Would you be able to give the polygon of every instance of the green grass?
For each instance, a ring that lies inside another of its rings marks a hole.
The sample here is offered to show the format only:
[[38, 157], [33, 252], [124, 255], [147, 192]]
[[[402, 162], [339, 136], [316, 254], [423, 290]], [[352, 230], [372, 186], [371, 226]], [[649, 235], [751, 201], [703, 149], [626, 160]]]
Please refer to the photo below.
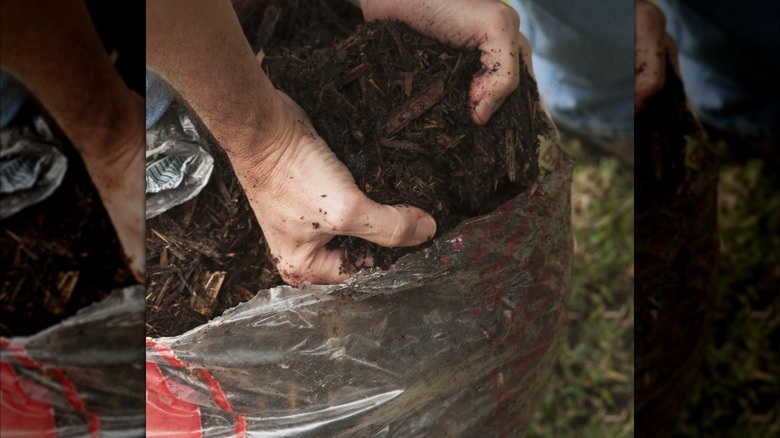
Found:
[[[528, 432], [529, 437], [632, 437], [634, 428], [633, 405], [633, 173], [612, 158], [588, 155], [574, 142], [566, 142], [567, 148], [576, 160], [572, 192], [572, 224], [575, 241], [569, 319], [562, 338], [560, 355], [549, 389]], [[717, 285], [705, 358], [700, 367], [700, 378], [681, 417], [675, 437], [766, 437], [780, 435], [780, 407], [776, 395], [780, 390], [780, 372], [777, 356], [780, 334], [780, 179], [762, 159], [740, 164], [723, 162], [719, 172], [718, 195], [718, 217], [721, 246]]]
[[693, 392], [688, 408], [683, 412], [676, 437], [715, 437], [719, 436], [764, 437], [780, 435], [780, 405], [776, 399], [780, 389], [780, 371], [778, 367], [777, 346], [780, 341], [780, 302], [777, 297], [780, 286], [780, 179], [763, 160], [754, 159], [742, 164], [724, 162], [720, 168], [718, 190], [718, 217], [721, 246], [718, 279], [711, 324], [712, 334], [700, 372], [701, 378]]
[[633, 172], [613, 158], [589, 156], [575, 141], [566, 141], [566, 148], [577, 161], [574, 171], [572, 191], [572, 225], [574, 237], [574, 253], [568, 321], [562, 336], [560, 356], [548, 392], [535, 416], [528, 434], [532, 437], [633, 437], [633, 223], [634, 205]]

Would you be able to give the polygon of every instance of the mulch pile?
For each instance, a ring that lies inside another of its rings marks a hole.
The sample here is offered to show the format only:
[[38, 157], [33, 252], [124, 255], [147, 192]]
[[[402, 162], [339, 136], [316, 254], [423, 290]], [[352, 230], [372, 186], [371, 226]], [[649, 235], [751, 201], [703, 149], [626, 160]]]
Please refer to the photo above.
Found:
[[[263, 66], [274, 84], [298, 102], [310, 116], [317, 131], [352, 172], [360, 189], [379, 203], [414, 205], [434, 214], [440, 234], [467, 218], [487, 212], [530, 187], [537, 178], [537, 126], [544, 126], [527, 115], [537, 113], [528, 106], [537, 100], [535, 82], [524, 70], [520, 87], [486, 126], [478, 127], [469, 118], [468, 88], [473, 76], [481, 71], [478, 51], [466, 52], [446, 47], [412, 31], [402, 24], [389, 22], [360, 25], [359, 11], [344, 2], [320, 1], [301, 7], [295, 1], [256, 10], [242, 21], [249, 40], [264, 57]], [[215, 172], [205, 190], [196, 198], [147, 222], [147, 260], [149, 281], [147, 320], [148, 336], [177, 335], [252, 297], [258, 290], [282, 284], [262, 239], [262, 233], [222, 150], [215, 151]], [[421, 248], [385, 249], [358, 239], [336, 238], [330, 246], [345, 249], [347, 266], [366, 251], [374, 255], [378, 265], [386, 268], [401, 255]]]

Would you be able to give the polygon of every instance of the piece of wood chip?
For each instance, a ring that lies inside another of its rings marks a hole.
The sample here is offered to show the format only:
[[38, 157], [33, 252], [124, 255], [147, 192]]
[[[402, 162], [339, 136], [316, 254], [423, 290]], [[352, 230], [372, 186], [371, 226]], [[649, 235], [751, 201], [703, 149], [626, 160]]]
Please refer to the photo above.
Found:
[[427, 86], [423, 91], [412, 97], [403, 104], [392, 111], [384, 125], [384, 132], [389, 136], [393, 135], [410, 124], [414, 120], [419, 117], [436, 104], [445, 96], [445, 82], [441, 79], [437, 79]]

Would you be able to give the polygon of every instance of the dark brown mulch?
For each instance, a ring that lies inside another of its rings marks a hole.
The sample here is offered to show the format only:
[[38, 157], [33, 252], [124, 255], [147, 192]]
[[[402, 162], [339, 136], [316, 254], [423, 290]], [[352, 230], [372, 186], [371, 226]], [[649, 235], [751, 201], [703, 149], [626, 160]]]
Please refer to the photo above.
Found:
[[[62, 149], [68, 159], [68, 169], [60, 187], [48, 198], [0, 222], [0, 303], [2, 314], [0, 321], [0, 335], [9, 337], [33, 334], [75, 314], [79, 309], [103, 299], [114, 289], [136, 283], [131, 272], [123, 260], [122, 251], [112, 225], [79, 155], [71, 145], [65, 144]], [[28, 107], [16, 120], [26, 120], [34, 109]]]
[[269, 257], [260, 228], [225, 154], [220, 148], [214, 147], [212, 152], [215, 157], [215, 168], [207, 185], [199, 195], [189, 201], [147, 221], [146, 251], [147, 255], [147, 335], [153, 337], [176, 335], [199, 325], [226, 310], [252, 298], [259, 289], [283, 284]]
[[[537, 177], [537, 121], [527, 115], [539, 113], [528, 106], [538, 100], [533, 79], [524, 71], [520, 86], [486, 127], [477, 127], [469, 118], [468, 88], [473, 75], [480, 71], [478, 52], [461, 52], [420, 36], [399, 23], [375, 23], [356, 29], [356, 9], [341, 20], [339, 2], [321, 1], [300, 9], [297, 2], [256, 11], [254, 16], [243, 20], [250, 40], [263, 45], [264, 66], [275, 85], [293, 97], [310, 116], [319, 133], [353, 174], [360, 188], [379, 203], [414, 205], [432, 213], [437, 221], [439, 235], [469, 217], [485, 213], [531, 186]], [[148, 222], [147, 254], [149, 282], [147, 324], [149, 336], [167, 336], [181, 333], [252, 297], [257, 290], [280, 284], [262, 240], [262, 233], [221, 150], [211, 182], [199, 197]], [[365, 251], [374, 254], [379, 265], [386, 267], [404, 253], [420, 249], [383, 249], [358, 239], [337, 238], [331, 246], [343, 248], [353, 259]]]

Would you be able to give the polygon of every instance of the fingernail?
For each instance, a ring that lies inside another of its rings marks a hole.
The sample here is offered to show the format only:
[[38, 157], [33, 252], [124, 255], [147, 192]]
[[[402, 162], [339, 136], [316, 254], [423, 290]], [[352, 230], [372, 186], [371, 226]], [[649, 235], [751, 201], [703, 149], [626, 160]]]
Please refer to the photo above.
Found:
[[428, 217], [422, 217], [417, 220], [416, 230], [412, 243], [416, 245], [431, 239], [435, 235], [436, 229], [436, 223], [432, 218]]
[[475, 112], [481, 121], [482, 120], [484, 124], [490, 119], [495, 112], [498, 106], [498, 102], [488, 98], [483, 98], [479, 103], [475, 109]]

